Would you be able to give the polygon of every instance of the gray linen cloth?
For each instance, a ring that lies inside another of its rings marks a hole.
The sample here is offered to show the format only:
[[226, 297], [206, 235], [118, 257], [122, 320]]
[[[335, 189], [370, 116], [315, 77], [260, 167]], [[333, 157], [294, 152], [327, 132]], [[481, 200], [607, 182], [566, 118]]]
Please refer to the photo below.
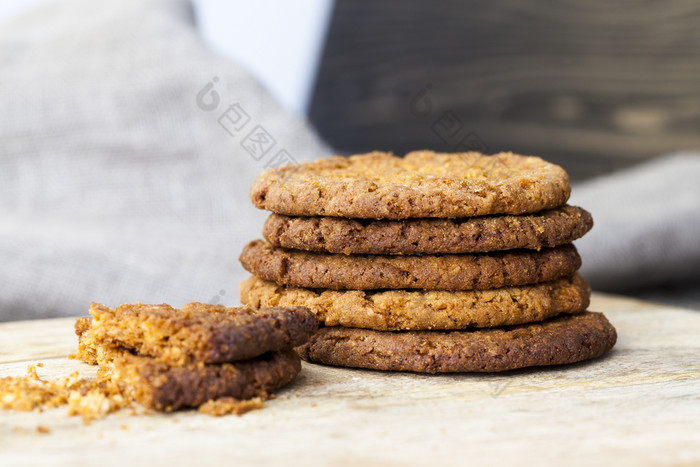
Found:
[[242, 67], [208, 50], [198, 37], [191, 5], [185, 1], [155, 0], [77, 1], [53, 3], [0, 29], [0, 320], [85, 314], [91, 300], [113, 305], [133, 301], [181, 304], [194, 300], [238, 304], [238, 282], [247, 276], [236, 260], [245, 242], [260, 237], [265, 214], [251, 206], [247, 193], [256, 175], [269, 166], [326, 156], [330, 153], [303, 121], [285, 112]]
[[593, 230], [575, 243], [583, 259], [582, 272], [594, 289], [608, 291], [639, 291], [657, 285], [681, 284], [696, 291], [700, 288], [700, 153], [686, 152], [657, 158], [645, 164], [573, 186], [569, 203], [579, 205], [592, 212], [595, 224]]
[[[190, 301], [238, 304], [238, 283], [247, 276], [236, 259], [247, 241], [259, 237], [266, 214], [251, 207], [247, 191], [258, 172], [285, 162], [304, 161], [331, 154], [305, 123], [283, 111], [243, 68], [209, 51], [198, 39], [191, 7], [183, 0], [124, 0], [99, 2], [77, 0], [53, 4], [0, 29], [0, 321], [85, 314], [91, 300], [111, 305], [137, 301], [181, 305]], [[575, 187], [572, 202], [592, 210], [597, 227], [578, 243], [584, 259], [584, 271], [595, 287], [610, 290], [682, 280], [695, 280], [698, 276], [700, 220], [700, 156], [686, 153]]]

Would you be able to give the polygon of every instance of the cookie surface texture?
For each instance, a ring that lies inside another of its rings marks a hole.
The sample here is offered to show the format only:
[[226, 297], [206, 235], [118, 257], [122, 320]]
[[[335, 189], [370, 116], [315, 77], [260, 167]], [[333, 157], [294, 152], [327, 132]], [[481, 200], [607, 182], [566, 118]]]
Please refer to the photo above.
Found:
[[283, 306], [304, 306], [314, 312], [320, 321], [327, 326], [343, 326], [382, 330], [443, 330], [512, 325], [543, 320], [561, 313], [575, 314], [585, 310], [590, 301], [590, 287], [579, 274], [540, 284], [486, 290], [464, 291], [384, 290], [374, 291], [352, 290], [342, 291], [284, 286], [253, 276], [240, 284], [241, 302], [252, 307]]
[[246, 270], [259, 277], [283, 285], [312, 288], [371, 290], [377, 289], [478, 290], [545, 282], [573, 274], [581, 265], [581, 260], [574, 246], [570, 244], [540, 251], [522, 250], [485, 254], [403, 256], [405, 255], [345, 255], [297, 251], [275, 247], [266, 242], [258, 240], [247, 244], [239, 259]]
[[601, 313], [586, 312], [578, 315], [557, 317], [543, 322], [503, 328], [447, 332], [434, 331], [386, 332], [338, 327], [322, 327], [308, 343], [297, 349], [302, 358], [308, 361], [332, 365], [371, 369], [431, 373], [462, 372], [497, 372], [533, 366], [555, 365], [573, 363], [601, 356], [613, 347], [617, 337], [615, 329]]
[[92, 320], [79, 320], [75, 328], [80, 337], [79, 358], [89, 362], [100, 346], [125, 348], [142, 355], [155, 357], [160, 361], [175, 365], [183, 365], [194, 362], [217, 363], [247, 359], [272, 351], [286, 351], [305, 342], [318, 326], [318, 320], [309, 310], [302, 307], [282, 308], [268, 308], [255, 311], [244, 307], [228, 307], [194, 302], [177, 309], [165, 304], [160, 305], [128, 304], [112, 309], [94, 302], [90, 309]]
[[581, 237], [593, 227], [592, 215], [581, 208], [567, 205], [533, 214], [451, 219], [408, 219], [403, 221], [350, 219], [326, 217], [299, 217], [271, 214], [264, 224], [263, 235], [271, 244], [282, 247], [309, 251], [352, 254], [447, 254], [476, 253], [515, 249], [537, 249], [567, 244]]
[[169, 411], [184, 407], [196, 407], [210, 400], [228, 397], [242, 400], [258, 396], [264, 396], [276, 389], [292, 381], [302, 368], [299, 357], [294, 350], [282, 352], [270, 352], [253, 359], [229, 363], [207, 365], [198, 363], [181, 366], [170, 366], [151, 357], [136, 356], [126, 352], [114, 355], [110, 363], [106, 368], [112, 381], [118, 382], [129, 397], [137, 400], [146, 407], [162, 411]]
[[381, 151], [347, 157], [338, 156], [305, 163], [271, 169], [258, 176], [251, 189], [250, 197], [256, 207], [281, 214], [300, 216], [322, 216], [377, 219], [438, 218], [454, 218], [500, 214], [516, 214], [531, 213], [560, 206], [566, 202], [570, 193], [569, 177], [561, 167], [536, 157], [505, 153], [488, 156], [476, 152], [460, 153], [438, 153], [430, 151], [414, 151], [402, 158]]

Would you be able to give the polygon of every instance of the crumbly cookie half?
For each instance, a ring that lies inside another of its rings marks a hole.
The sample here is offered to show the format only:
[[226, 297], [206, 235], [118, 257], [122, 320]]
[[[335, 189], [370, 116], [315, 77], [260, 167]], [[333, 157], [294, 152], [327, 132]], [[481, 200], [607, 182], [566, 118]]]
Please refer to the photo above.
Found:
[[287, 351], [305, 342], [318, 326], [318, 320], [308, 309], [301, 307], [282, 308], [278, 307], [254, 310], [244, 307], [227, 307], [220, 305], [209, 305], [194, 302], [176, 310], [167, 304], [157, 305], [147, 305], [139, 303], [132, 305], [122, 305], [114, 310], [94, 302], [89, 309], [93, 320], [78, 320], [75, 331], [80, 337], [78, 358], [90, 362], [99, 360], [99, 346], [126, 348], [140, 354], [155, 357], [172, 365], [183, 365], [194, 362], [214, 363], [227, 362], [252, 358], [269, 351]]
[[305, 163], [271, 169], [258, 176], [251, 189], [250, 197], [256, 207], [282, 214], [297, 216], [322, 216], [377, 219], [399, 219], [432, 217], [453, 218], [500, 214], [516, 214], [531, 213], [564, 205], [570, 194], [569, 176], [562, 168], [539, 158], [508, 153], [501, 153], [489, 156], [474, 152], [462, 153], [437, 153], [430, 151], [414, 151], [401, 158], [389, 153], [377, 152], [347, 157], [338, 156]]
[[486, 252], [515, 249], [537, 249], [570, 243], [588, 232], [593, 226], [593, 220], [589, 212], [579, 207], [565, 206], [533, 214], [519, 215], [506, 215], [453, 219], [408, 219], [401, 221], [351, 219], [327, 217], [295, 217], [273, 214], [266, 220], [262, 234], [271, 244], [282, 247], [309, 251], [352, 254], [454, 254]]
[[543, 322], [502, 328], [447, 332], [435, 331], [387, 332], [341, 327], [323, 327], [308, 342], [297, 349], [302, 358], [308, 361], [332, 365], [380, 370], [405, 371], [428, 373], [467, 372], [497, 372], [535, 366], [567, 364], [598, 357], [611, 349], [616, 341], [616, 331], [602, 313], [586, 312], [578, 315], [557, 317]]
[[241, 302], [253, 307], [280, 306], [306, 306], [327, 326], [341, 326], [383, 330], [445, 330], [512, 325], [540, 321], [562, 313], [575, 314], [586, 310], [590, 299], [590, 287], [580, 275], [576, 274], [570, 277], [539, 284], [486, 290], [463, 291], [385, 290], [374, 291], [352, 290], [341, 291], [284, 286], [253, 276], [240, 284]]
[[285, 249], [273, 246], [264, 241], [257, 240], [246, 245], [239, 259], [246, 270], [259, 277], [283, 285], [300, 287], [345, 290], [397, 289], [462, 290], [489, 289], [545, 282], [571, 275], [581, 266], [581, 259], [574, 246], [570, 244], [538, 251], [524, 250], [479, 254], [406, 256], [402, 255], [343, 255], [328, 253], [316, 253]]
[[183, 366], [171, 366], [151, 357], [137, 356], [125, 351], [113, 353], [111, 361], [99, 370], [119, 385], [128, 397], [136, 400], [147, 408], [162, 411], [169, 411], [184, 407], [196, 407], [208, 401], [226, 397], [238, 399], [247, 399], [258, 396], [264, 396], [294, 379], [301, 369], [300, 357], [292, 350], [281, 352], [271, 352], [253, 359], [231, 363], [215, 364], [194, 363]]

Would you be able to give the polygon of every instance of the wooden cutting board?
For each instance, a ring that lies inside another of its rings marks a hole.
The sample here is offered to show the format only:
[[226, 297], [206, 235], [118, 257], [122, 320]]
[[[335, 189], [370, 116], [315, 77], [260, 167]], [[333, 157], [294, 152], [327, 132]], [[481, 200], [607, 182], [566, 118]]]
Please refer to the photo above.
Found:
[[[667, 307], [608, 295], [594, 294], [591, 310], [604, 311], [619, 332], [618, 343], [610, 354], [596, 361], [565, 367], [519, 371], [494, 375], [420, 375], [345, 369], [305, 364], [299, 378], [265, 408], [245, 415], [214, 418], [193, 411], [135, 416], [117, 412], [86, 427], [78, 417], [67, 417], [65, 407], [41, 413], [0, 411], [0, 466], [21, 465], [135, 465], [139, 464], [256, 465], [488, 465], [503, 464], [535, 466], [562, 463], [569, 465], [700, 465], [700, 312]], [[0, 376], [25, 374], [28, 363], [43, 362], [39, 375], [48, 378], [66, 375], [77, 369], [86, 375], [94, 374], [94, 368], [66, 358], [77, 346], [72, 330], [73, 319], [54, 319], [0, 324]], [[38, 424], [49, 428], [50, 433], [38, 433]]]

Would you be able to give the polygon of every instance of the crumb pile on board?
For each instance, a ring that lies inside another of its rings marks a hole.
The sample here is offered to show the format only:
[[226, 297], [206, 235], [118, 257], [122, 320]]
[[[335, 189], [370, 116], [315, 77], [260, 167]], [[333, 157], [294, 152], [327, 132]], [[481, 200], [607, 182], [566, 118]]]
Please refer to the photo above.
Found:
[[133, 413], [151, 410], [166, 411], [196, 407], [200, 412], [212, 415], [241, 414], [264, 407], [264, 400], [272, 397], [273, 391], [292, 381], [301, 369], [300, 359], [292, 349], [305, 343], [318, 326], [316, 316], [304, 307], [273, 307], [257, 310], [246, 307], [230, 307], [193, 303], [178, 309], [165, 305], [122, 305], [114, 310], [94, 302], [90, 309], [91, 318], [78, 318], [74, 328], [79, 339], [78, 352], [71, 357], [98, 366], [97, 379], [81, 378], [78, 373], [51, 381], [40, 379], [33, 364], [27, 376], [0, 378], [0, 407], [7, 409], [41, 411], [67, 404], [69, 415], [81, 415], [86, 423], [120, 409], [131, 408]]

